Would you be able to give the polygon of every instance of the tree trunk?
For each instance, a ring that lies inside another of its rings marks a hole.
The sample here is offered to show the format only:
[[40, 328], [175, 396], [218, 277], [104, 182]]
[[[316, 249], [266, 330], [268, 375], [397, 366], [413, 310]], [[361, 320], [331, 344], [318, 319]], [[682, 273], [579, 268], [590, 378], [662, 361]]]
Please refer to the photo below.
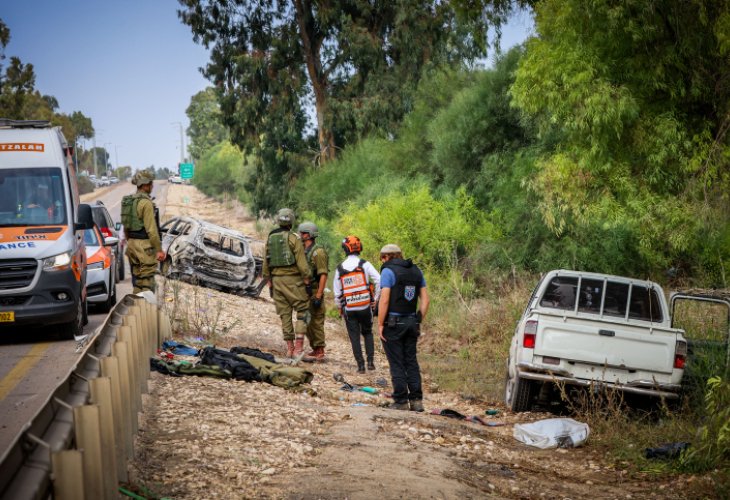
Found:
[[328, 85], [326, 73], [322, 70], [320, 58], [320, 51], [322, 40], [322, 36], [315, 32], [316, 29], [312, 19], [311, 4], [308, 0], [294, 0], [296, 11], [296, 17], [298, 25], [307, 69], [314, 92], [320, 152], [320, 163], [325, 163], [336, 158], [334, 133], [326, 124], [326, 116], [328, 105]]

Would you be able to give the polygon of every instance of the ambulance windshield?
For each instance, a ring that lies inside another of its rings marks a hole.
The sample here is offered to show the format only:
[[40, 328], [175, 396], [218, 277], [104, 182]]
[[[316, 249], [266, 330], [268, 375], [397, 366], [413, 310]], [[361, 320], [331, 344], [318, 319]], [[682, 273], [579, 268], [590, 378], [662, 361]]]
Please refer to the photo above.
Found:
[[61, 168], [12, 168], [10, 169], [0, 169], [0, 227], [17, 226], [30, 226], [63, 225], [67, 224], [66, 202]]

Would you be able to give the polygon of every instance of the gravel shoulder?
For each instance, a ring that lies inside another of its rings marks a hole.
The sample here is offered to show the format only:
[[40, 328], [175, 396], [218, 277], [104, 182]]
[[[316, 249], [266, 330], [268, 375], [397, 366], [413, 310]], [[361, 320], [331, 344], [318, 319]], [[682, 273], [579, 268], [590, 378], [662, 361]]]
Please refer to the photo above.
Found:
[[[342, 391], [332, 375], [339, 372], [351, 383], [377, 387], [379, 378], [389, 382], [387, 361], [379, 345], [376, 352], [376, 370], [358, 376], [342, 322], [327, 318], [327, 363], [302, 364], [315, 374], [313, 382], [302, 391], [289, 391], [263, 383], [249, 383], [198, 377], [171, 377], [153, 372], [140, 421], [134, 458], [130, 463], [130, 481], [164, 496], [181, 499], [224, 498], [427, 498], [687, 498], [687, 481], [682, 478], [629, 477], [627, 472], [608, 466], [591, 446], [567, 450], [534, 450], [512, 438], [512, 424], [547, 417], [537, 413], [511, 414], [498, 402], [465, 401], [453, 393], [429, 391], [428, 374], [424, 374], [426, 413], [400, 412], [382, 407], [389, 401], [381, 395]], [[285, 349], [273, 303], [267, 296], [256, 299], [230, 295], [177, 282], [158, 281], [162, 301], [178, 325], [206, 335], [216, 330], [215, 345], [225, 348], [236, 346], [255, 347], [282, 357]], [[238, 204], [211, 201], [189, 185], [170, 185], [165, 216], [190, 215], [255, 235], [255, 223]], [[429, 414], [430, 409], [452, 408], [466, 415], [476, 415], [503, 425], [490, 427]], [[486, 408], [499, 408], [499, 415], [485, 416]]]

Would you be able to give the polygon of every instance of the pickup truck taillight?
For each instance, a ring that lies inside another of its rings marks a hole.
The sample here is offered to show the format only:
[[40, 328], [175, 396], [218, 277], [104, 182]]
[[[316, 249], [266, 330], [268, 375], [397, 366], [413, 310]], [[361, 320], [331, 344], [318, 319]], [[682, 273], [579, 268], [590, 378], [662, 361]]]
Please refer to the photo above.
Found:
[[687, 351], [687, 343], [683, 341], [677, 341], [675, 349], [674, 368], [679, 369], [684, 369], [686, 361]]
[[535, 346], [538, 321], [530, 320], [525, 323], [523, 334], [523, 347], [528, 348], [534, 348]]

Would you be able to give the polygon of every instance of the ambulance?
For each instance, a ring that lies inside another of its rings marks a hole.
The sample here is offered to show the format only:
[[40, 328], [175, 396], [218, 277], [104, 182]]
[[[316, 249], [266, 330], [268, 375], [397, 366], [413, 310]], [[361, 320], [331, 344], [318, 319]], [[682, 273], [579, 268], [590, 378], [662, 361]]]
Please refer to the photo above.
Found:
[[0, 119], [0, 333], [21, 331], [28, 326], [44, 326], [44, 332], [59, 334], [65, 340], [81, 335], [87, 320], [86, 289], [86, 260], [83, 233], [94, 226], [90, 207], [80, 203], [72, 152], [59, 127], [54, 127], [44, 121], [24, 121]]

